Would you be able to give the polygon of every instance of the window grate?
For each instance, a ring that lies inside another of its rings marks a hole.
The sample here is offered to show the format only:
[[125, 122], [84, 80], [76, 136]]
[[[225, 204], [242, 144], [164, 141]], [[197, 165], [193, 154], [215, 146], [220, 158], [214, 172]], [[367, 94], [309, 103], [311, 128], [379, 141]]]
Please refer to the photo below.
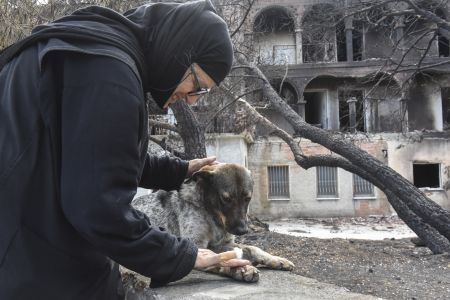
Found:
[[290, 199], [289, 186], [289, 166], [268, 166], [268, 172], [269, 198], [274, 200], [279, 199]]
[[373, 184], [367, 181], [359, 176], [355, 174], [353, 174], [353, 190], [354, 196], [374, 196], [374, 188]]
[[317, 197], [338, 197], [337, 169], [336, 167], [335, 167], [320, 166], [316, 168], [317, 172]]

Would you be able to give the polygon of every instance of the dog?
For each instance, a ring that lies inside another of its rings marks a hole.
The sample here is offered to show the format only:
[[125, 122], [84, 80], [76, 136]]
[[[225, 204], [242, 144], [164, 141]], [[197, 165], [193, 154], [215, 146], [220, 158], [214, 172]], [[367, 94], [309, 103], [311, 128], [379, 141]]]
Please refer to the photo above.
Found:
[[242, 235], [248, 232], [248, 220], [247, 215], [249, 203], [252, 197], [253, 189], [253, 181], [249, 170], [237, 164], [221, 163], [203, 167], [200, 171], [193, 174], [191, 178], [184, 182], [179, 191], [160, 191], [135, 199], [131, 204], [137, 209], [148, 215], [152, 225], [165, 228], [174, 235], [190, 239], [200, 248], [207, 248], [217, 253], [231, 250], [237, 247], [243, 250], [243, 258], [248, 260], [253, 264], [243, 267], [215, 267], [204, 269], [207, 271], [227, 276], [240, 281], [249, 282], [257, 282], [259, 278], [259, 272], [256, 266], [261, 265], [271, 269], [284, 270], [290, 271], [294, 268], [294, 264], [288, 260], [280, 257], [271, 255], [259, 248], [254, 246], [236, 244], [234, 240], [235, 235]]

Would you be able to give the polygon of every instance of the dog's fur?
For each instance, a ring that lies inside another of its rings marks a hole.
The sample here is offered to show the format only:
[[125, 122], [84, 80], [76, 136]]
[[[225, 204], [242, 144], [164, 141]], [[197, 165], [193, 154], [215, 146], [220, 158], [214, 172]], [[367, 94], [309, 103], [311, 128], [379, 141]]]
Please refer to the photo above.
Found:
[[[237, 247], [243, 250], [244, 258], [252, 262], [254, 266], [260, 264], [269, 268], [283, 270], [292, 270], [294, 266], [291, 262], [281, 257], [273, 256], [254, 246], [238, 245], [234, 243], [234, 235], [242, 235], [248, 231], [247, 218], [247, 213], [249, 202], [252, 196], [253, 188], [253, 181], [249, 170], [236, 164], [216, 164], [203, 168], [194, 174], [191, 179], [184, 183], [179, 191], [158, 191], [149, 195], [140, 197], [133, 201], [133, 206], [147, 214], [153, 225], [166, 228], [175, 235], [191, 239], [200, 248], [207, 248], [217, 252], [227, 251]], [[253, 265], [239, 268], [216, 267], [206, 270], [228, 276], [238, 280], [254, 282], [259, 280], [259, 272]]]

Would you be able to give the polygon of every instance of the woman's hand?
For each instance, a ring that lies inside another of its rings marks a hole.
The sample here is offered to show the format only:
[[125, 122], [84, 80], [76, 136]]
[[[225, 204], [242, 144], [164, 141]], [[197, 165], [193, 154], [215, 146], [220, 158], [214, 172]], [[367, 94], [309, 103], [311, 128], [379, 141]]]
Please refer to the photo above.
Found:
[[216, 158], [215, 156], [211, 156], [213, 157], [209, 157], [200, 159], [194, 159], [189, 161], [188, 171], [186, 177], [191, 177], [192, 174], [198, 171], [203, 167], [207, 165], [210, 165], [216, 163]]
[[231, 259], [226, 261], [220, 262], [220, 254], [216, 254], [216, 253], [208, 249], [198, 249], [197, 258], [194, 267], [196, 269], [201, 269], [213, 266], [230, 267], [241, 267], [250, 264], [250, 261], [241, 259]]

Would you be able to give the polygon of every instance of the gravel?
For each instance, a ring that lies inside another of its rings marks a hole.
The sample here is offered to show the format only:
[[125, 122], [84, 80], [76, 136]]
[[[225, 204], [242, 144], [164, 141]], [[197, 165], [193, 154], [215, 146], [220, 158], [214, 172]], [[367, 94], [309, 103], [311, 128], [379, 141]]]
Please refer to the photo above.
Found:
[[262, 230], [258, 232], [253, 232], [237, 238], [238, 242], [257, 246], [272, 254], [284, 257], [292, 261], [296, 266], [293, 273], [347, 288], [353, 292], [371, 295], [387, 299], [450, 299], [450, 254], [433, 255], [429, 249], [424, 247], [417, 247], [408, 239], [363, 240], [359, 239], [322, 239], [307, 237], [298, 237]]

